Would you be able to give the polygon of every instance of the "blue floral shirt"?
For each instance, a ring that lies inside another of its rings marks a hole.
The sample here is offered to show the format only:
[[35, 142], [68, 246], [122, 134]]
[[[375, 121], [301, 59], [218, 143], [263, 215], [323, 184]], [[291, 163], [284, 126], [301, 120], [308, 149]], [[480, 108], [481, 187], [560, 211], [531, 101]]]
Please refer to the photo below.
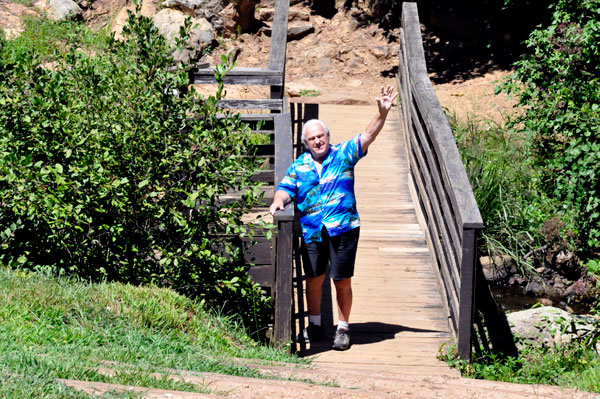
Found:
[[354, 166], [363, 156], [359, 134], [354, 138], [334, 146], [330, 144], [330, 150], [322, 164], [321, 176], [320, 178], [310, 152], [306, 152], [295, 160], [289, 168], [277, 189], [285, 191], [294, 199], [301, 214], [300, 220], [304, 239], [306, 243], [322, 241], [321, 232], [323, 224], [330, 236], [335, 236], [360, 226], [360, 222], [356, 206], [356, 200], [354, 190]]

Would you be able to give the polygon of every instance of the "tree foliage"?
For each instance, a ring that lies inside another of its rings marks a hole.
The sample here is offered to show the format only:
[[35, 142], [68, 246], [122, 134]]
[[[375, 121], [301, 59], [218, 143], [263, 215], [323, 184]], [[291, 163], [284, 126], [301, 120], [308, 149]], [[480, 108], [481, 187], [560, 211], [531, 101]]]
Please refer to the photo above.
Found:
[[600, 136], [597, 131], [600, 124], [600, 0], [560, 0], [553, 7], [553, 18], [549, 26], [534, 30], [526, 42], [531, 54], [516, 63], [517, 70], [509, 82], [503, 85], [503, 89], [517, 95], [525, 111], [517, 123], [522, 125], [529, 138], [534, 164], [538, 171], [539, 187], [562, 204], [562, 214], [579, 239], [582, 250], [597, 250], [600, 246]]
[[[102, 51], [90, 51], [71, 41], [62, 44], [64, 51], [54, 54], [52, 64], [45, 63], [35, 49], [19, 47], [11, 41], [0, 40], [0, 262], [16, 267], [43, 268], [75, 274], [91, 280], [103, 279], [171, 287], [183, 293], [200, 297], [210, 304], [237, 310], [249, 319], [256, 319], [255, 310], [266, 302], [259, 287], [251, 283], [246, 273], [241, 250], [233, 238], [246, 233], [240, 217], [258, 200], [258, 186], [249, 179], [257, 167], [256, 161], [247, 156], [250, 152], [248, 128], [238, 117], [217, 118], [221, 86], [216, 97], [200, 97], [188, 87], [189, 79], [185, 62], [175, 67], [168, 45], [148, 18], [130, 13], [124, 32], [125, 42], [109, 38]], [[247, 193], [231, 205], [223, 205], [218, 198], [232, 189]], [[223, 63], [218, 69], [220, 77], [226, 69]]]

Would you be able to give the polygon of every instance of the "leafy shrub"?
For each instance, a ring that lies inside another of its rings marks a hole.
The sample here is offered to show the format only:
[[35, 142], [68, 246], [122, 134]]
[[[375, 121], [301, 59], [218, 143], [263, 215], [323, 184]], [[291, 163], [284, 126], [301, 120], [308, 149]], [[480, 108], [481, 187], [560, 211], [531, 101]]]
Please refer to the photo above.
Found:
[[544, 239], [541, 235], [541, 228], [546, 220], [552, 217], [556, 211], [555, 205], [538, 189], [536, 181], [533, 177], [535, 173], [529, 162], [529, 153], [521, 134], [496, 122], [484, 122], [473, 120], [459, 121], [451, 115], [449, 119], [460, 154], [471, 183], [476, 200], [485, 224], [479, 242], [480, 253], [490, 255], [508, 254], [520, 265], [523, 273], [531, 268], [524, 256], [542, 243]]
[[560, 0], [555, 4], [552, 22], [548, 27], [534, 30], [526, 43], [532, 53], [516, 64], [517, 70], [509, 82], [500, 87], [508, 92], [517, 94], [525, 111], [522, 118], [515, 121], [515, 125], [521, 124], [531, 143], [533, 165], [537, 168], [538, 187], [551, 197], [562, 202], [561, 214], [563, 219], [581, 241], [581, 251], [593, 251], [600, 248], [600, 138], [597, 131], [600, 124], [600, 0]]
[[[124, 33], [128, 40], [121, 42], [109, 37], [101, 50], [90, 51], [68, 37], [54, 53], [52, 64], [45, 64], [36, 49], [0, 38], [0, 216], [0, 262], [14, 267], [45, 268], [57, 272], [73, 273], [91, 280], [107, 279], [138, 284], [153, 284], [170, 287], [227, 310], [236, 309], [247, 320], [260, 320], [266, 301], [260, 288], [250, 282], [243, 264], [243, 253], [233, 238], [247, 233], [240, 218], [258, 199], [258, 186], [249, 179], [258, 166], [249, 156], [249, 129], [238, 117], [218, 118], [218, 100], [222, 91], [221, 85], [216, 97], [202, 98], [187, 88], [189, 80], [185, 62], [175, 67], [167, 43], [148, 18], [130, 13]], [[239, 200], [230, 205], [220, 204], [219, 195], [232, 190], [246, 191]], [[218, 68], [219, 78], [226, 71], [223, 63]]]

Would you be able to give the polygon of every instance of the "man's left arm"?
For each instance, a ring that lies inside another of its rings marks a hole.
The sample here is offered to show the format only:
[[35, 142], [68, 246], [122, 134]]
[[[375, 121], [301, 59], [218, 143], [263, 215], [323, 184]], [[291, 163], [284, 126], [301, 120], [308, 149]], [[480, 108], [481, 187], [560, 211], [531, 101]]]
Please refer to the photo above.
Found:
[[385, 88], [381, 86], [381, 96], [376, 99], [378, 108], [378, 112], [372, 120], [370, 121], [361, 137], [361, 142], [362, 154], [366, 153], [370, 144], [374, 141], [384, 125], [389, 111], [390, 110], [394, 99], [397, 95], [394, 90], [392, 85], [389, 85]]

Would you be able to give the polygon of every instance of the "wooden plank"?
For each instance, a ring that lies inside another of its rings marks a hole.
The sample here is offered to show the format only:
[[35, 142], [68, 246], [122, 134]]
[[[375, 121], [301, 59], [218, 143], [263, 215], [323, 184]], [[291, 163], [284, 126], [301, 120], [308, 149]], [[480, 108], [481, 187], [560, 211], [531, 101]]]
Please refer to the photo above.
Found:
[[432, 191], [432, 184], [430, 175], [428, 173], [429, 169], [427, 164], [421, 153], [422, 148], [418, 144], [412, 141], [416, 136], [411, 135], [412, 148], [415, 155], [416, 173], [420, 178], [417, 182], [422, 196], [427, 195], [426, 200], [427, 220], [428, 226], [431, 232], [435, 250], [438, 256], [438, 260], [443, 260], [442, 264], [446, 266], [448, 270], [448, 277], [451, 277], [455, 292], [458, 293], [460, 285], [459, 266], [454, 254], [450, 252], [446, 246], [441, 244], [446, 241], [444, 232], [439, 229], [440, 221], [443, 223], [443, 219], [439, 211], [440, 206], [437, 198]]
[[275, 274], [273, 265], [264, 265], [262, 266], [253, 266], [248, 269], [248, 273], [254, 282], [258, 283], [262, 287], [274, 287], [274, 276]]
[[239, 100], [219, 100], [219, 107], [223, 109], [255, 109], [280, 110], [283, 108], [283, 104], [282, 100], [278, 99], [274, 100], [272, 99], [268, 100], [256, 99], [243, 99]]
[[460, 357], [465, 360], [469, 360], [471, 353], [471, 334], [473, 322], [473, 314], [474, 308], [473, 304], [474, 294], [474, 277], [476, 257], [476, 252], [475, 248], [476, 240], [476, 230], [472, 229], [466, 229], [463, 233], [463, 253], [461, 267], [460, 309], [459, 310], [459, 331], [457, 343], [457, 350]]
[[292, 294], [292, 256], [293, 234], [293, 221], [282, 221], [278, 223], [278, 230], [276, 240], [276, 262], [275, 295], [274, 343], [279, 345], [287, 343], [291, 338], [291, 316]]
[[[427, 215], [426, 223], [428, 224], [428, 228], [432, 236], [432, 243], [436, 253], [436, 257], [439, 261], [437, 266], [441, 273], [445, 288], [445, 292], [450, 309], [452, 313], [457, 314], [457, 310], [459, 305], [458, 286], [459, 288], [458, 282], [450, 275], [447, 263], [447, 259], [439, 256], [444, 254], [439, 241], [434, 237], [438, 237], [438, 233], [436, 227], [430, 221], [430, 216], [432, 212], [431, 205], [428, 200], [421, 197], [424, 207], [426, 217]], [[415, 177], [415, 181], [420, 192], [425, 192], [424, 183], [418, 169], [415, 169], [416, 174], [412, 177]], [[448, 284], [452, 284], [449, 287]]]
[[289, 13], [289, 0], [276, 0], [272, 28], [271, 41], [269, 55], [269, 69], [280, 71], [280, 72], [284, 77], [287, 39], [287, 32]]
[[[283, 85], [284, 81], [284, 78], [281, 70], [277, 70], [262, 68], [233, 68], [231, 71], [227, 72], [223, 79], [223, 84], [254, 85]], [[193, 72], [192, 81], [193, 84], [215, 84], [216, 82], [214, 74], [215, 67], [201, 68]]]
[[[459, 230], [462, 230], [455, 220], [454, 213], [450, 208], [448, 204], [449, 195], [446, 190], [447, 185], [445, 185], [440, 174], [440, 164], [437, 158], [437, 154], [433, 153], [428, 138], [431, 132], [425, 132], [421, 123], [415, 123], [414, 126], [415, 137], [419, 136], [419, 140], [423, 152], [427, 161], [428, 170], [430, 173], [430, 184], [425, 185], [431, 194], [434, 189], [443, 198], [438, 201], [435, 209], [439, 209], [437, 216], [444, 225], [444, 238], [445, 242], [449, 238], [455, 254], [460, 254], [461, 248], [461, 241], [459, 237]], [[418, 110], [409, 103], [408, 107], [413, 119], [419, 119]]]
[[272, 265], [272, 240], [266, 240], [264, 241], [260, 241], [251, 246], [246, 249], [245, 259], [247, 263], [251, 263], [255, 265]]
[[292, 141], [293, 141], [291, 127], [291, 117], [289, 113], [278, 115], [275, 119], [275, 185], [279, 184], [285, 175], [286, 172], [293, 160], [293, 156]]
[[252, 176], [251, 180], [254, 181], [260, 181], [268, 183], [273, 184], [275, 177], [274, 170], [261, 170]]

